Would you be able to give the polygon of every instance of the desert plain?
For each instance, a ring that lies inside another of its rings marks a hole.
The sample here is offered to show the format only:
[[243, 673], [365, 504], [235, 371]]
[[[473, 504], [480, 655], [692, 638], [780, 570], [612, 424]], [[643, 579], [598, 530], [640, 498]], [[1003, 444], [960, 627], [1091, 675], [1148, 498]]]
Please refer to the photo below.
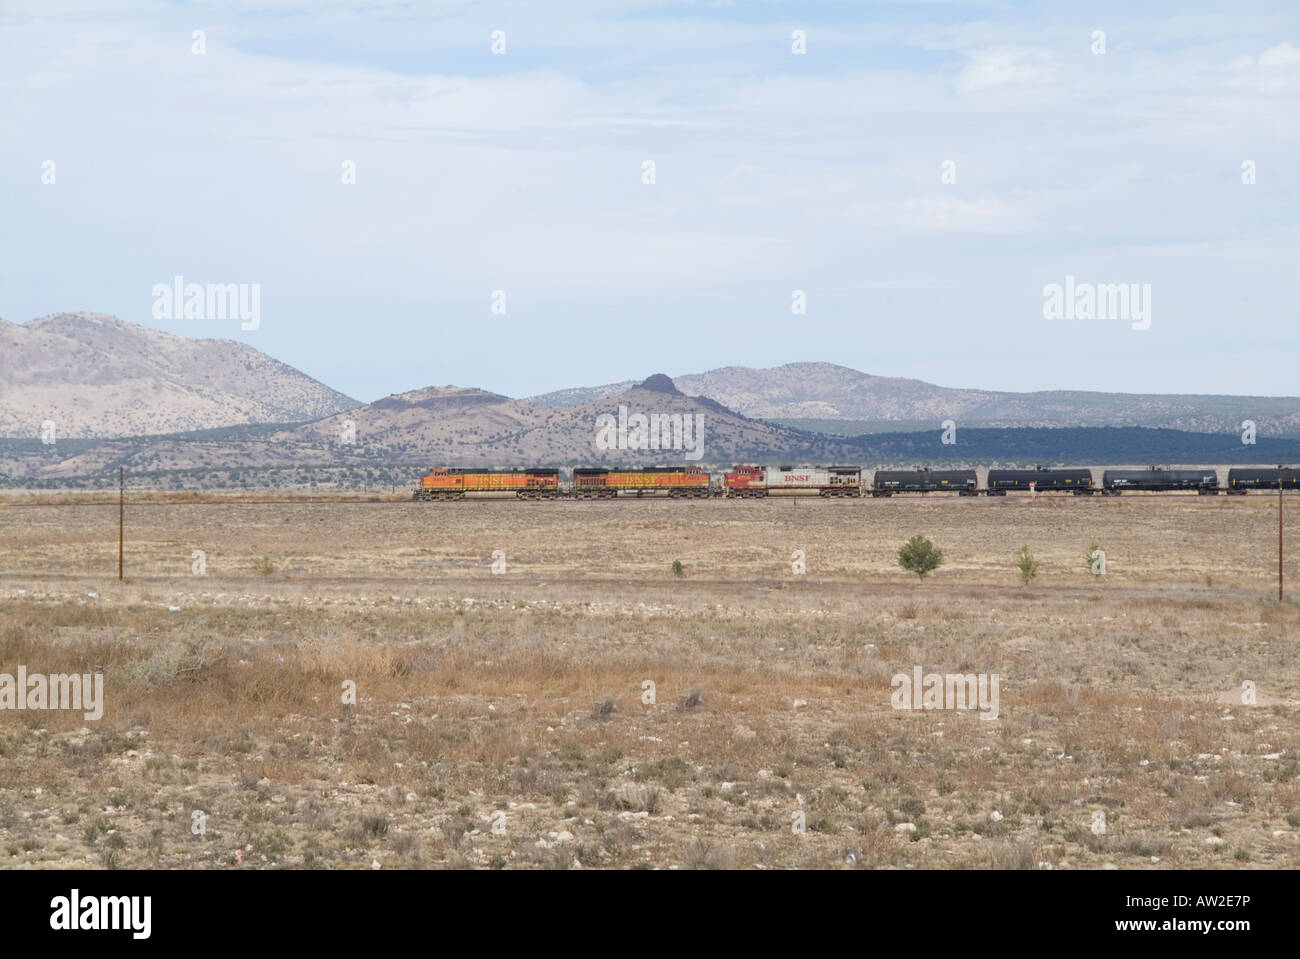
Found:
[[[1277, 498], [1180, 495], [826, 500], [411, 503], [405, 495], [169, 494], [127, 492], [123, 581], [118, 580], [118, 506], [115, 494], [13, 492], [0, 495], [0, 672], [102, 675], [103, 718], [66, 710], [0, 710], [0, 868], [352, 868], [1119, 869], [1300, 867], [1300, 605], [1277, 599]], [[895, 675], [922, 672], [999, 677], [997, 710], [895, 709]], [[897, 566], [898, 547], [919, 533], [943, 550], [944, 564], [922, 580]], [[1041, 566], [1025, 585], [1013, 561], [1025, 545]], [[1103, 550], [1106, 573], [1095, 575], [1085, 557]], [[1300, 590], [1300, 560], [1287, 560], [1286, 574]]]

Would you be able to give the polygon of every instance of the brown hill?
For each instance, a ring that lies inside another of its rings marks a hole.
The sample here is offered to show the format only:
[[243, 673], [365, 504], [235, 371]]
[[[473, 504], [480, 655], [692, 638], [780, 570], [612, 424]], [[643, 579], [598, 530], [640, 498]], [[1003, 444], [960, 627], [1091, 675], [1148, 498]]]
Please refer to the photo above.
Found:
[[240, 424], [307, 421], [357, 406], [355, 401], [246, 345], [228, 340], [194, 339], [158, 332], [99, 313], [50, 314], [19, 326], [0, 319], [0, 436], [36, 437], [45, 421], [53, 420], [58, 438], [79, 438], [141, 435], [212, 429]]
[[[762, 455], [789, 455], [797, 451], [810, 455], [832, 456], [848, 449], [836, 440], [748, 419], [707, 398], [682, 395], [667, 376], [656, 374], [637, 386], [605, 399], [570, 407], [546, 407], [474, 389], [433, 387], [394, 396], [284, 433], [276, 441], [290, 443], [301, 441], [315, 445], [334, 442], [354, 430], [355, 448], [387, 461], [405, 457], [440, 465], [654, 464], [699, 461], [718, 462]], [[629, 429], [623, 443], [618, 442], [620, 406], [628, 419], [637, 414], [665, 417], [670, 430], [690, 416], [691, 434], [673, 435], [656, 449], [638, 449]], [[601, 444], [601, 416], [609, 416], [615, 426], [614, 445]]]

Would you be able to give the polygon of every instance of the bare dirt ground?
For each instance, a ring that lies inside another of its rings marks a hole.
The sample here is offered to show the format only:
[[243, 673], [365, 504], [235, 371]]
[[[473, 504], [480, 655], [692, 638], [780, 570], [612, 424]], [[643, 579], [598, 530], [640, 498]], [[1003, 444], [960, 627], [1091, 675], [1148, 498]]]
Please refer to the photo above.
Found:
[[[1276, 601], [1276, 499], [1190, 496], [745, 502], [441, 503], [231, 495], [214, 503], [133, 493], [126, 510], [126, 582], [117, 583], [117, 503], [94, 494], [0, 496], [0, 672], [104, 672], [106, 709], [98, 722], [71, 711], [0, 711], [0, 867], [641, 868], [1300, 868], [1300, 607]], [[895, 710], [891, 678], [922, 671], [999, 676], [998, 718], [972, 710]], [[923, 582], [896, 566], [897, 548], [914, 533], [931, 537], [947, 561]], [[1043, 566], [1023, 587], [1012, 559], [1023, 543]], [[1106, 575], [1090, 575], [1084, 556], [1094, 544], [1106, 552]], [[355, 683], [357, 705], [342, 704], [347, 682]]]

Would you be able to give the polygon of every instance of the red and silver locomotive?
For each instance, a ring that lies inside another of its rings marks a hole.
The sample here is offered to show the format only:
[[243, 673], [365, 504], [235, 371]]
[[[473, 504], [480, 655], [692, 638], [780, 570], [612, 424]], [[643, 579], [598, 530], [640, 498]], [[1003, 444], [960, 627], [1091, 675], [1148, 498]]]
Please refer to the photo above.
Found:
[[823, 497], [845, 496], [861, 497], [861, 468], [842, 466], [823, 467], [795, 466], [768, 467], [754, 466], [736, 466], [724, 476], [725, 496], [738, 498], [761, 497], [772, 495], [819, 495]]

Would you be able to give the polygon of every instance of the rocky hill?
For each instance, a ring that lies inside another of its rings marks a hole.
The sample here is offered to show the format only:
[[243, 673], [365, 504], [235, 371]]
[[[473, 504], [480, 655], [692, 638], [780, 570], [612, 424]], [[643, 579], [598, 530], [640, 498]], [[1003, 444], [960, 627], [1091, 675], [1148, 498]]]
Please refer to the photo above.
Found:
[[[796, 451], [811, 456], [832, 456], [851, 447], [838, 439], [759, 422], [737, 414], [711, 399], [684, 395], [666, 375], [658, 374], [622, 392], [579, 405], [552, 408], [473, 389], [434, 387], [401, 394], [295, 429], [277, 438], [283, 442], [329, 443], [354, 433], [355, 448], [387, 460], [408, 455], [431, 464], [472, 465], [540, 465], [630, 463], [646, 465], [790, 455]], [[635, 435], [635, 415], [665, 418], [657, 424], [648, 422], [645, 444]], [[663, 434], [657, 448], [646, 448], [655, 439], [651, 433]]]
[[150, 435], [224, 427], [238, 424], [304, 422], [358, 406], [357, 402], [244, 344], [228, 340], [186, 338], [156, 331], [99, 313], [66, 313], [47, 316], [19, 325], [0, 320], [0, 437], [38, 437], [44, 422], [54, 422], [57, 437], [74, 438]]

